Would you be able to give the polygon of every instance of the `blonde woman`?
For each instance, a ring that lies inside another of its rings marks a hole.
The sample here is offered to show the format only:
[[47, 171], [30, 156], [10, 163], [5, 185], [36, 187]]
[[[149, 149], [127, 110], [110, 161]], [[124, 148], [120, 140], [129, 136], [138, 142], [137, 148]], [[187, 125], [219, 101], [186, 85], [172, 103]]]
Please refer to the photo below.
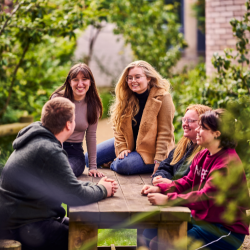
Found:
[[207, 111], [211, 110], [211, 108], [207, 106], [198, 104], [189, 105], [186, 110], [184, 117], [182, 119], [182, 127], [184, 132], [183, 136], [180, 140], [177, 145], [170, 153], [167, 159], [161, 162], [160, 166], [156, 172], [153, 176], [152, 182], [154, 186], [159, 183], [170, 183], [174, 180], [181, 178], [189, 173], [191, 163], [196, 153], [203, 149], [201, 146], [197, 145], [196, 140], [196, 133], [195, 129], [199, 126], [198, 125], [199, 116]]
[[[197, 153], [204, 149], [203, 147], [197, 144], [197, 134], [196, 130], [198, 126], [199, 116], [203, 114], [207, 111], [211, 111], [211, 108], [207, 106], [198, 104], [194, 104], [187, 107], [184, 117], [182, 119], [183, 136], [180, 140], [177, 145], [169, 154], [168, 158], [162, 161], [158, 169], [153, 176], [152, 184], [155, 185], [162, 183], [171, 183], [175, 180], [179, 179], [187, 175], [190, 171], [190, 166], [194, 158]], [[145, 229], [143, 233], [145, 244], [150, 248], [150, 240], [153, 245], [152, 239], [157, 236], [157, 229], [151, 228], [153, 229]]]
[[[148, 63], [144, 61], [136, 61], [129, 64], [124, 70], [115, 88], [116, 98], [111, 110], [111, 119], [114, 130], [114, 138], [97, 145], [97, 165], [99, 166], [106, 162], [113, 161], [111, 165], [111, 169], [121, 174], [127, 175], [145, 173], [154, 173], [157, 169], [162, 161], [166, 158], [175, 145], [174, 138], [174, 132], [173, 121], [175, 109], [169, 90], [170, 86], [169, 82], [161, 77], [159, 73]], [[88, 155], [86, 155], [86, 162], [88, 162]]]

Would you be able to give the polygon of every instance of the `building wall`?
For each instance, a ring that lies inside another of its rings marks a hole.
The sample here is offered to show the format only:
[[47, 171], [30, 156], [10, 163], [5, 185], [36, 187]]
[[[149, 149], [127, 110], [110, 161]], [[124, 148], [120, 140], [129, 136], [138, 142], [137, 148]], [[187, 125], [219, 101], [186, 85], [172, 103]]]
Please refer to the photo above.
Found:
[[206, 69], [208, 77], [214, 72], [214, 68], [211, 62], [212, 57], [215, 52], [223, 55], [224, 48], [235, 48], [236, 40], [233, 35], [232, 28], [229, 22], [233, 17], [241, 21], [243, 16], [246, 11], [246, 7], [245, 4], [246, 0], [206, 0]]
[[[122, 35], [114, 35], [113, 30], [115, 26], [112, 24], [107, 23], [98, 36], [94, 45], [93, 50], [93, 54], [89, 66], [93, 73], [97, 86], [102, 87], [107, 86], [111, 86], [117, 83], [119, 77], [124, 69], [129, 63], [133, 61], [133, 56], [132, 51], [129, 45], [125, 47], [125, 42]], [[94, 32], [95, 32], [93, 27], [89, 26], [82, 35], [77, 41], [77, 47], [75, 51], [75, 62], [83, 62], [85, 57], [89, 52], [89, 39]]]

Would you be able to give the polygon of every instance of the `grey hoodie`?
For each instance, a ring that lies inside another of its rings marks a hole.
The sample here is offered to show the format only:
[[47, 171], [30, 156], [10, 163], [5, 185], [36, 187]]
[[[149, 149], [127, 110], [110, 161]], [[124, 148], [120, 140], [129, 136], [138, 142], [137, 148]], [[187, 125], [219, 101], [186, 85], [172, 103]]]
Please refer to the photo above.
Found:
[[32, 222], [48, 219], [54, 217], [64, 217], [65, 211], [61, 206], [61, 202], [71, 206], [79, 206], [99, 201], [107, 196], [106, 188], [102, 185], [95, 185], [90, 182], [82, 182], [77, 180], [68, 162], [67, 154], [63, 149], [61, 144], [51, 132], [42, 126], [40, 122], [35, 122], [19, 132], [13, 144], [14, 151], [9, 158], [3, 170], [0, 181], [0, 228], [9, 229], [13, 229]]

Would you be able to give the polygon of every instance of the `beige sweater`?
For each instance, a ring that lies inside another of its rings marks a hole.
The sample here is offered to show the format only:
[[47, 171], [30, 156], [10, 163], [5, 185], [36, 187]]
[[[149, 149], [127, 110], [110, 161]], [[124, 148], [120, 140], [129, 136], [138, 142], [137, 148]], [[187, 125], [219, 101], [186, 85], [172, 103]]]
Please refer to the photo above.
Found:
[[[67, 142], [78, 143], [83, 142], [86, 133], [86, 141], [88, 154], [89, 162], [89, 168], [92, 169], [97, 169], [96, 158], [96, 134], [97, 126], [98, 122], [94, 124], [90, 125], [88, 124], [87, 117], [87, 103], [83, 100], [79, 102], [78, 101], [74, 101], [75, 107], [75, 122], [76, 124], [75, 129], [73, 133], [67, 141]], [[53, 98], [58, 96], [60, 96], [55, 94], [51, 97]]]

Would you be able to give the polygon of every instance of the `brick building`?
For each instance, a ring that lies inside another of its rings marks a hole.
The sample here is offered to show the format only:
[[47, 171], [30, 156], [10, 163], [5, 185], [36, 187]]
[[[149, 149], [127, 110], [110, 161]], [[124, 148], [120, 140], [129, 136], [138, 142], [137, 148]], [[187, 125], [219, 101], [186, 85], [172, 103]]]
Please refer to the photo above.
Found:
[[212, 55], [216, 52], [223, 55], [224, 48], [235, 48], [236, 40], [233, 35], [232, 28], [229, 22], [233, 18], [241, 20], [246, 11], [246, 5], [245, 7], [246, 0], [206, 0], [206, 69], [207, 75], [211, 75], [214, 71], [213, 66], [211, 62]]

